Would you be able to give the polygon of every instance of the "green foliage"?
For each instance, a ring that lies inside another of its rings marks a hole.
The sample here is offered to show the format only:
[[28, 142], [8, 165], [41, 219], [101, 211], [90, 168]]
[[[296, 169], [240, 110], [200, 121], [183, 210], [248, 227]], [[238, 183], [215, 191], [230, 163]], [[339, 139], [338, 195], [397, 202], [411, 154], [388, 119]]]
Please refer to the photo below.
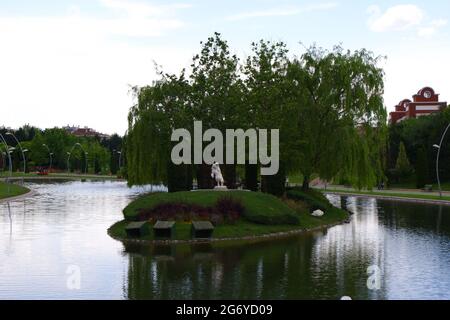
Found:
[[321, 192], [311, 189], [305, 191], [297, 188], [293, 188], [288, 190], [286, 194], [287, 198], [299, 201], [305, 202], [308, 206], [310, 212], [319, 209], [326, 212], [334, 208], [332, 204], [328, 200]]
[[[299, 220], [298, 216], [295, 212], [279, 199], [273, 196], [257, 192], [237, 191], [229, 191], [226, 195], [241, 202], [244, 207], [244, 211], [243, 215], [244, 219], [250, 222], [261, 224], [283, 225], [284, 224], [298, 224]], [[125, 219], [130, 220], [135, 220], [142, 209], [151, 209], [162, 203], [180, 203], [195, 204], [205, 206], [213, 206], [224, 193], [212, 191], [198, 191], [196, 192], [155, 193], [143, 196], [129, 204], [124, 210]]]
[[403, 141], [400, 144], [398, 157], [397, 158], [396, 166], [395, 168], [397, 172], [400, 177], [405, 177], [409, 176], [412, 172], [412, 165], [411, 167], [405, 148]]
[[428, 161], [426, 152], [424, 148], [420, 147], [417, 153], [416, 171], [416, 187], [420, 189], [424, 187], [425, 185], [429, 183], [429, 176], [428, 165], [427, 161]]
[[[439, 144], [444, 131], [450, 122], [450, 109], [448, 108], [443, 111], [429, 116], [408, 119], [397, 124], [389, 126], [389, 139], [387, 161], [387, 167], [391, 180], [396, 180], [392, 174], [395, 169], [401, 142], [403, 142], [411, 165], [416, 168], [424, 166], [420, 162], [426, 163], [426, 168], [425, 172], [428, 172], [428, 183], [436, 181], [435, 167], [437, 151], [432, 145]], [[450, 181], [450, 138], [448, 134], [442, 144], [439, 164], [441, 181], [445, 182]], [[426, 161], [419, 159], [420, 152], [425, 152]]]
[[[344, 179], [359, 188], [366, 187], [371, 188], [379, 181], [384, 179], [386, 128], [386, 114], [382, 98], [384, 88], [383, 71], [377, 66], [380, 58], [365, 50], [350, 52], [338, 47], [328, 51], [313, 46], [297, 58], [290, 59], [285, 44], [281, 42], [260, 41], [252, 44], [252, 53], [241, 66], [239, 59], [231, 53], [227, 42], [216, 33], [201, 45], [201, 52], [193, 57], [190, 76], [187, 80], [184, 69], [179, 76], [159, 73], [161, 79], [150, 86], [134, 89], [138, 103], [130, 109], [126, 149], [129, 185], [169, 183], [167, 164], [170, 159], [171, 146], [170, 137], [172, 130], [183, 127], [192, 133], [193, 120], [201, 120], [205, 129], [216, 128], [220, 130], [242, 128], [280, 129], [280, 159], [284, 167], [279, 176], [271, 178], [279, 187], [287, 174], [302, 174], [307, 189], [312, 175], [316, 174], [325, 179]], [[199, 187], [208, 187], [211, 182], [208, 168], [203, 164], [194, 169]], [[246, 178], [254, 190], [256, 177], [253, 171], [249, 171]], [[283, 189], [277, 188], [272, 193], [281, 194]], [[226, 168], [232, 174], [236, 172], [236, 168]]]
[[[68, 152], [72, 151], [70, 162], [70, 167], [72, 171], [77, 171], [84, 172], [86, 168], [86, 160], [83, 150], [88, 153], [87, 165], [89, 173], [108, 173], [110, 168], [110, 151], [101, 144], [109, 145], [109, 139], [100, 140], [94, 137], [75, 137], [62, 128], [53, 128], [42, 130], [27, 125], [13, 132], [19, 140], [23, 149], [28, 149], [26, 156], [28, 168], [37, 167], [49, 167], [50, 163], [50, 151], [52, 154], [52, 166], [53, 170], [67, 170]], [[8, 144], [17, 147], [13, 154], [13, 167], [22, 171], [23, 165], [22, 156], [19, 148], [14, 140], [8, 136]], [[76, 143], [81, 144], [81, 148], [78, 147], [74, 148]]]

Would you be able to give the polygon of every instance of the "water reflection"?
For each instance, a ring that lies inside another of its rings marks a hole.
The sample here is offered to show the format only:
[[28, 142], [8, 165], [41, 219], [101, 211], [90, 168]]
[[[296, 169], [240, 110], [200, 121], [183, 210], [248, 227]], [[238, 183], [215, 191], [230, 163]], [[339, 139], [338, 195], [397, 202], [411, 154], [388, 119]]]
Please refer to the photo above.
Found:
[[[338, 299], [342, 296], [350, 296], [355, 299], [450, 299], [450, 207], [443, 207], [350, 197], [328, 196], [334, 204], [353, 212], [352, 223], [283, 240], [243, 245], [177, 245], [171, 246], [125, 245], [110, 238], [106, 233], [107, 228], [122, 217], [121, 210], [135, 197], [150, 190], [138, 188], [129, 189], [124, 182], [54, 182], [45, 180], [27, 182], [36, 192], [32, 197], [0, 205], [0, 299], [14, 298], [25, 299], [223, 299]], [[68, 290], [66, 268], [72, 265], [79, 266], [82, 278], [80, 290]], [[380, 290], [371, 290], [367, 288], [368, 269], [375, 265], [380, 274]]]
[[[242, 246], [215, 246], [182, 245], [161, 247], [128, 245], [123, 247], [129, 258], [126, 297], [132, 299], [337, 299], [345, 295], [358, 299], [374, 299], [423, 298], [442, 299], [449, 298], [450, 283], [449, 279], [450, 263], [449, 255], [450, 211], [448, 207], [438, 207], [350, 197], [329, 197], [337, 205], [343, 205], [354, 213], [351, 224], [338, 226], [327, 231], [315, 232], [289, 239]], [[370, 274], [367, 269], [374, 265], [380, 274], [380, 290], [370, 290], [367, 285]]]

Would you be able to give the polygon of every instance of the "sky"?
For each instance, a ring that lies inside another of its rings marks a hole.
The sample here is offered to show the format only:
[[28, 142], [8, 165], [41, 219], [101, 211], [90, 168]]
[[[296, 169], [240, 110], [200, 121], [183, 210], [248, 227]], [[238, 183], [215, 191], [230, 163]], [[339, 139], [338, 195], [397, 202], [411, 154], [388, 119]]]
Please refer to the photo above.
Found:
[[16, 128], [28, 123], [42, 128], [69, 125], [89, 126], [101, 132], [124, 134], [127, 128], [127, 113], [133, 102], [130, 86], [151, 84], [156, 78], [155, 62], [166, 72], [177, 73], [183, 68], [189, 66], [193, 55], [200, 50], [200, 42], [217, 31], [229, 42], [233, 52], [242, 58], [249, 54], [251, 42], [262, 39], [287, 42], [291, 55], [300, 55], [306, 46], [315, 44], [328, 49], [338, 44], [349, 50], [365, 48], [388, 58], [381, 65], [385, 71], [385, 105], [390, 112], [400, 100], [410, 97], [425, 86], [432, 86], [444, 101], [450, 101], [450, 86], [447, 79], [450, 75], [450, 0], [409, 1], [323, 0], [185, 0], [163, 1], [127, 0], [0, 0], [0, 126]]

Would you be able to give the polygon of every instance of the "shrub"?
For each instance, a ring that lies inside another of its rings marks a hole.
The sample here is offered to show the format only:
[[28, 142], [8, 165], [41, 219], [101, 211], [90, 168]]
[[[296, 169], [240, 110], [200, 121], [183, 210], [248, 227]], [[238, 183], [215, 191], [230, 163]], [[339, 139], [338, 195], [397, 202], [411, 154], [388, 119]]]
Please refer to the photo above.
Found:
[[239, 219], [242, 215], [245, 209], [242, 203], [239, 199], [234, 199], [231, 197], [225, 196], [218, 199], [216, 203], [215, 208], [218, 214], [222, 216], [227, 221], [233, 223]]
[[300, 189], [295, 188], [288, 190], [286, 196], [290, 199], [302, 201], [306, 203], [311, 211], [320, 210], [324, 211], [328, 210], [333, 207], [326, 197], [320, 192], [311, 189], [307, 191], [304, 191]]
[[[197, 192], [155, 193], [148, 194], [140, 197], [128, 205], [123, 211], [125, 219], [131, 221], [154, 218], [160, 215], [164, 217], [192, 219], [196, 218], [197, 216], [204, 217], [203, 210], [207, 210], [210, 219], [219, 222], [226, 219], [217, 215], [223, 216], [217, 207], [218, 202], [224, 195], [223, 193], [214, 191], [199, 191]], [[299, 224], [299, 218], [298, 214], [281, 200], [274, 196], [259, 192], [237, 191], [230, 191], [225, 194], [234, 201], [231, 204], [221, 200], [219, 206], [224, 213], [225, 208], [231, 208], [234, 213], [230, 215], [230, 221], [237, 218], [237, 212], [244, 219], [250, 222], [262, 224], [282, 225], [291, 224]], [[237, 200], [242, 206], [235, 203]]]

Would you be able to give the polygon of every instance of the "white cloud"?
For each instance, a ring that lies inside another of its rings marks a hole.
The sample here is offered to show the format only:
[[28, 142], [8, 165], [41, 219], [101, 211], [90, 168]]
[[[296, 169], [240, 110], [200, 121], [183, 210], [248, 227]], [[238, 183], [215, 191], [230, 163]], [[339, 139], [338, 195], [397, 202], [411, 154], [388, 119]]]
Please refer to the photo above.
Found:
[[420, 37], [429, 37], [434, 35], [441, 28], [447, 25], [447, 20], [443, 19], [436, 19], [438, 20], [433, 20], [429, 25], [420, 27], [417, 31], [417, 35]]
[[403, 5], [399, 5], [388, 8], [384, 13], [377, 5], [370, 6], [367, 11], [370, 16], [368, 22], [369, 29], [375, 32], [386, 32], [399, 31], [414, 30], [420, 38], [434, 35], [438, 30], [447, 24], [447, 20], [443, 19], [437, 19], [430, 22], [426, 20], [426, 13], [418, 6], [410, 4]]
[[303, 13], [307, 13], [317, 11], [325, 11], [330, 10], [336, 8], [339, 4], [332, 2], [326, 3], [312, 5], [301, 7], [290, 7], [274, 8], [266, 10], [247, 12], [237, 14], [226, 17], [226, 20], [233, 21], [243, 20], [247, 19], [263, 17], [289, 16], [297, 15]]
[[424, 18], [425, 14], [418, 6], [414, 5], [406, 4], [408, 5], [399, 5], [388, 8], [383, 14], [378, 6], [373, 6], [369, 7], [368, 12], [372, 15], [369, 19], [369, 27], [372, 31], [377, 32], [381, 32], [405, 30], [412, 28], [421, 24]]
[[101, 2], [106, 8], [113, 9], [119, 12], [125, 12], [126, 14], [135, 18], [138, 17], [157, 17], [163, 15], [169, 15], [176, 10], [189, 8], [192, 6], [189, 4], [178, 4], [155, 5], [148, 3], [131, 1], [123, 0], [100, 0]]

